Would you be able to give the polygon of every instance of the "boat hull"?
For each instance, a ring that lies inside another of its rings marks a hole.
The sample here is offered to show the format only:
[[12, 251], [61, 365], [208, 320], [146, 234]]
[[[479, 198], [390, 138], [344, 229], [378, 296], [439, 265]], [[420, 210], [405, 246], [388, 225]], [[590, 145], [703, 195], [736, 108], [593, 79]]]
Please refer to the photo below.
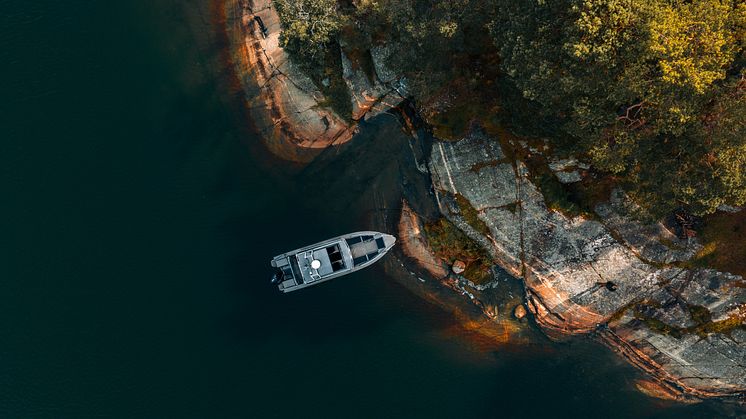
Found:
[[290, 292], [316, 285], [363, 269], [373, 264], [382, 258], [395, 244], [397, 238], [388, 234], [371, 231], [360, 231], [333, 238], [281, 254], [272, 259], [271, 266], [276, 269], [271, 283], [277, 284], [279, 291]]

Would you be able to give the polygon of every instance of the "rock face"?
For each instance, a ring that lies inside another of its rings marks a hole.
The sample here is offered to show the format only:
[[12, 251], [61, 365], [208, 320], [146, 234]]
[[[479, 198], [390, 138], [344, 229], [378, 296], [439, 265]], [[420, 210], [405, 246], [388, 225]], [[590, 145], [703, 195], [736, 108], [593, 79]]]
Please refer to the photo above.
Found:
[[[226, 3], [226, 10], [236, 23], [229, 30], [236, 45], [234, 54], [238, 73], [247, 92], [248, 107], [270, 150], [281, 157], [293, 160], [303, 160], [313, 155], [312, 149], [320, 150], [332, 144], [339, 144], [351, 139], [353, 132], [349, 124], [333, 112], [318, 106], [324, 99], [320, 91], [308, 77], [294, 65], [278, 42], [281, 29], [278, 15], [271, 5], [271, 0], [232, 0]], [[260, 17], [267, 30], [267, 37], [263, 36], [254, 17]]]
[[[431, 151], [430, 168], [442, 213], [474, 239], [486, 246], [503, 268], [524, 280], [528, 305], [540, 326], [550, 335], [588, 333], [593, 332], [635, 364], [649, 372], [664, 386], [684, 398], [714, 396], [743, 398], [746, 393], [746, 350], [742, 313], [746, 312], [746, 289], [740, 277], [716, 271], [676, 267], [667, 263], [689, 259], [697, 250], [696, 244], [678, 241], [661, 225], [643, 226], [622, 216], [625, 198], [617, 192], [613, 201], [598, 208], [599, 220], [572, 218], [548, 209], [541, 193], [529, 180], [527, 168], [521, 163], [508, 160], [495, 139], [474, 134], [456, 143], [436, 143]], [[473, 209], [463, 208], [464, 197]], [[468, 215], [476, 212], [478, 222]]]
[[[405, 93], [404, 83], [393, 75], [384, 64], [385, 50], [369, 54], [375, 71], [372, 80], [346, 55], [343, 48], [342, 57], [343, 77], [350, 91], [354, 115], [341, 117], [324, 106], [325, 97], [309, 77], [295, 65], [279, 44], [281, 28], [279, 18], [270, 0], [230, 0], [225, 3], [229, 21], [236, 22], [227, 30], [234, 41], [234, 56], [237, 72], [247, 93], [248, 108], [270, 151], [279, 156], [289, 160], [308, 161], [325, 148], [344, 143], [352, 138], [357, 121], [384, 111], [398, 104]], [[267, 30], [266, 38], [262, 33], [254, 17], [260, 18]]]
[[352, 62], [345, 51], [351, 49], [347, 45], [342, 45], [341, 57], [343, 73], [343, 78], [346, 83], [351, 96], [352, 108], [352, 119], [357, 121], [375, 116], [395, 106], [402, 101], [405, 94], [403, 86], [395, 75], [384, 64], [387, 54], [383, 46], [376, 48], [377, 54], [362, 51], [363, 55], [367, 54], [373, 66], [371, 74], [367, 74], [359, 63]]
[[415, 260], [417, 264], [427, 271], [431, 275], [436, 278], [441, 278], [448, 275], [448, 271], [439, 260], [433, 256], [433, 253], [424, 237], [422, 233], [422, 223], [418, 216], [410, 207], [407, 201], [403, 200], [401, 217], [397, 227], [399, 241], [404, 253]]
[[[746, 331], [741, 326], [720, 332], [713, 331], [719, 326], [724, 327], [730, 322], [743, 324], [746, 319], [746, 289], [740, 277], [711, 270], [682, 270], [680, 274], [661, 287], [645, 297], [645, 302], [637, 307], [620, 312], [621, 317], [609, 323], [609, 328], [601, 333], [602, 337], [612, 343], [619, 342], [626, 354], [652, 372], [663, 371], [668, 377], [667, 384], [695, 395], [704, 397], [730, 395], [743, 397], [746, 387]], [[710, 319], [706, 326], [698, 326], [703, 320], [697, 318], [698, 311]]]
[[556, 159], [549, 162], [549, 167], [561, 183], [572, 183], [581, 181], [583, 177], [581, 174], [580, 170], [587, 170], [590, 166], [587, 164], [578, 162], [575, 158], [570, 158], [566, 159]]
[[637, 255], [644, 260], [656, 263], [666, 263], [686, 261], [692, 258], [702, 247], [693, 237], [685, 240], [680, 239], [660, 223], [645, 225], [634, 220], [629, 216], [640, 210], [638, 206], [630, 201], [621, 190], [617, 189], [612, 192], [610, 201], [597, 206], [595, 211], [602, 219], [604, 224]]

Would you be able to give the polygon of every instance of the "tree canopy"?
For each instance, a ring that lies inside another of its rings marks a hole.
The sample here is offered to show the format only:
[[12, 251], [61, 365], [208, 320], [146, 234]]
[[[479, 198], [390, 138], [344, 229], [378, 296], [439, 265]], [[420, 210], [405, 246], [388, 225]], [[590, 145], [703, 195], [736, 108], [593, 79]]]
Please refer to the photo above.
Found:
[[314, 58], [323, 55], [325, 48], [329, 42], [333, 40], [343, 23], [343, 16], [339, 14], [336, 0], [272, 0], [283, 23], [283, 30], [279, 41], [283, 47], [294, 53]]
[[502, 69], [526, 99], [540, 103], [543, 114], [561, 121], [559, 129], [575, 138], [579, 150], [589, 156], [596, 167], [622, 176], [631, 192], [656, 215], [683, 205], [697, 213], [711, 212], [724, 203], [739, 205], [746, 203], [745, 107], [744, 34], [746, 27], [746, 7], [743, 2], [723, 0], [672, 1], [668, 0], [551, 0], [528, 2], [496, 0], [497, 19], [489, 25], [501, 52]]
[[[742, 0], [454, 0], [297, 0], [274, 0], [283, 22], [283, 44], [290, 50], [313, 56], [340, 37], [362, 49], [384, 44], [391, 50], [389, 65], [410, 79], [413, 93], [423, 102], [456, 79], [485, 91], [508, 87], [518, 96], [503, 94], [486, 95], [490, 100], [501, 101], [503, 112], [533, 110], [527, 124], [539, 125], [555, 144], [587, 157], [596, 169], [616, 175], [634, 198], [657, 216], [682, 206], [698, 214], [713, 212], [720, 204], [746, 205], [746, 3]], [[491, 112], [498, 108], [480, 99], [479, 105]], [[496, 70], [498, 66], [501, 83], [491, 83]]]

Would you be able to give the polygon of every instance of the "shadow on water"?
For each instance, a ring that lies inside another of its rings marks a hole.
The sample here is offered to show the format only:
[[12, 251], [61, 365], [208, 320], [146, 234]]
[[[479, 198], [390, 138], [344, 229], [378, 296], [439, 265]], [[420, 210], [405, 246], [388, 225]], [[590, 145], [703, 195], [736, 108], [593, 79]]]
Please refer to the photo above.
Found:
[[[411, 139], [402, 129], [396, 118], [391, 115], [382, 115], [364, 124], [353, 140], [338, 148], [329, 148], [306, 167], [296, 173], [285, 173], [286, 181], [273, 185], [283, 189], [269, 192], [273, 197], [272, 202], [267, 202], [267, 212], [260, 220], [247, 220], [236, 227], [243, 237], [256, 236], [258, 221], [271, 231], [262, 237], [262, 246], [253, 250], [252, 259], [237, 260], [237, 269], [257, 270], [259, 278], [235, 284], [241, 294], [262, 299], [254, 304], [246, 304], [234, 320], [238, 327], [246, 327], [245, 319], [257, 316], [268, 318], [266, 323], [251, 325], [251, 338], [266, 337], [281, 330], [307, 341], [320, 341], [370, 333], [371, 328], [383, 327], [389, 320], [366, 315], [373, 289], [359, 286], [360, 279], [350, 277], [299, 292], [283, 295], [267, 283], [271, 272], [267, 265], [249, 267], [259, 261], [267, 261], [277, 253], [352, 231], [371, 229], [371, 217], [397, 217], [402, 193], [403, 176], [401, 168], [411, 167], [412, 151], [408, 143]], [[382, 281], [382, 267], [374, 266], [356, 275]], [[330, 310], [330, 300], [335, 308]]]

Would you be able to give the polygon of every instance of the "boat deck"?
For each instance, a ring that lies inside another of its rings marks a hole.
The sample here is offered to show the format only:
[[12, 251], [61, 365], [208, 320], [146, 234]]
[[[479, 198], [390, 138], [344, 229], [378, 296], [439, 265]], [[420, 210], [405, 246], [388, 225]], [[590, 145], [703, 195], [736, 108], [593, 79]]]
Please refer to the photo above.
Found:
[[283, 292], [287, 292], [302, 288], [359, 270], [380, 259], [394, 244], [396, 240], [393, 236], [379, 232], [364, 231], [345, 235], [276, 256], [271, 263], [276, 270], [273, 280]]

